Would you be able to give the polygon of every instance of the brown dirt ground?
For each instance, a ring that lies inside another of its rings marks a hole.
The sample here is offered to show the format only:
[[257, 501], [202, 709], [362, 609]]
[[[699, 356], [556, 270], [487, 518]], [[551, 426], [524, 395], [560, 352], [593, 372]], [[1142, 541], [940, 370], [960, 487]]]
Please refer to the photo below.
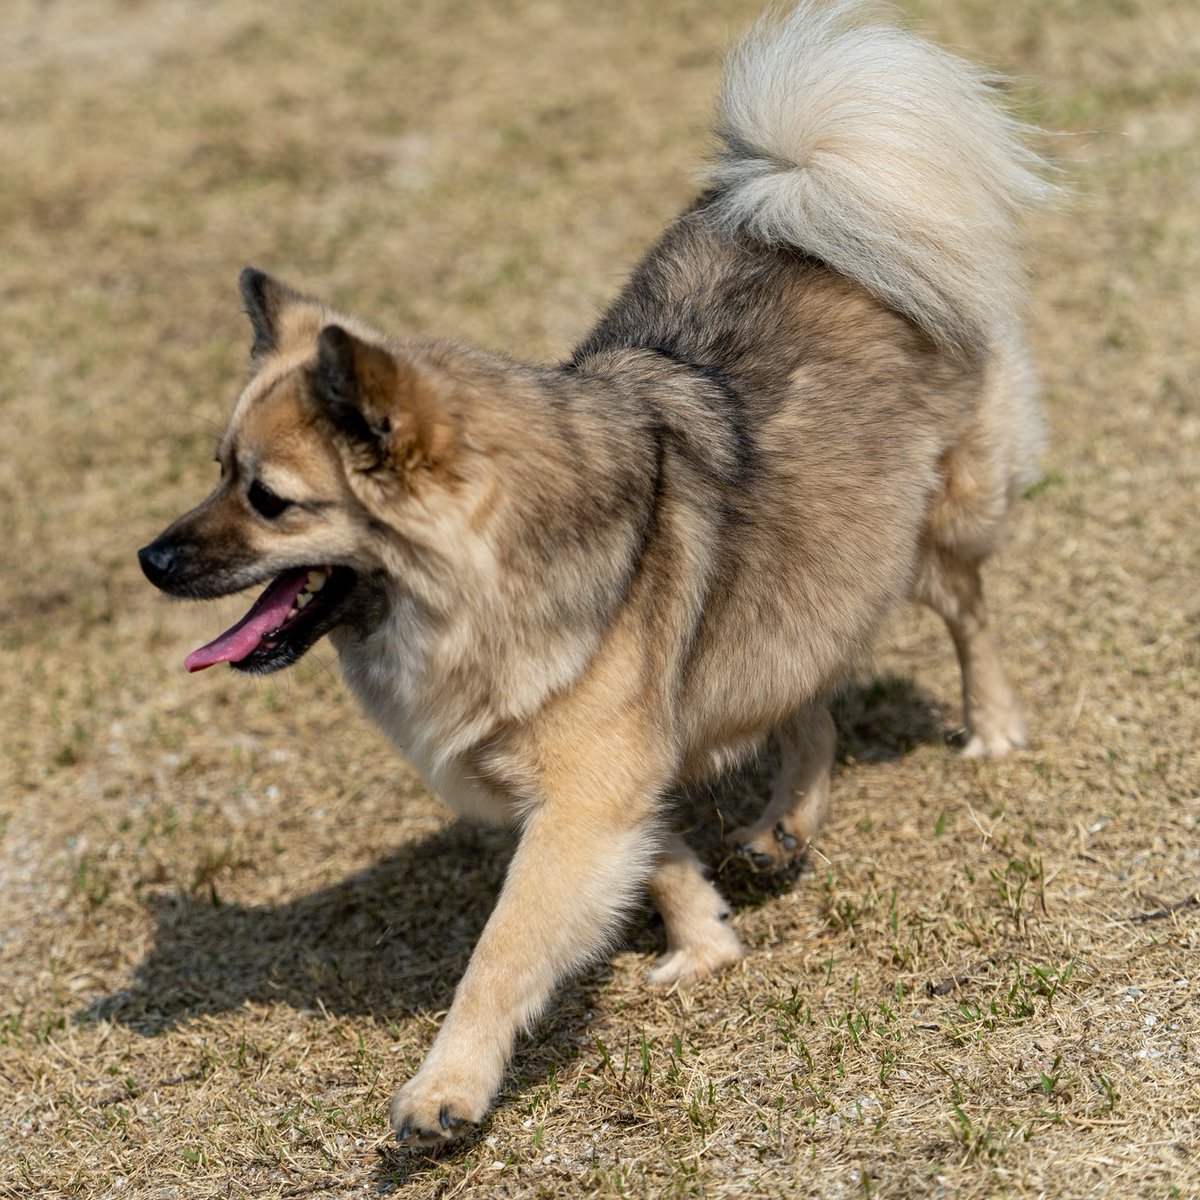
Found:
[[[289, 675], [255, 682], [222, 671], [188, 679], [179, 661], [240, 605], [162, 603], [140, 577], [132, 550], [209, 486], [211, 444], [244, 369], [246, 336], [232, 284], [251, 261], [399, 330], [446, 333], [525, 355], [552, 357], [582, 332], [644, 246], [691, 192], [723, 46], [756, 14], [757, 0], [319, 3], [9, 0], [0, 21], [0, 187], [2, 604], [0, 608], [0, 1196], [110, 1197], [575, 1196], [1200, 1196], [1199, 642], [1200, 592], [1200, 11], [1192, 0], [926, 0], [904, 8], [943, 41], [1031, 81], [1025, 103], [1051, 129], [1078, 198], [1037, 225], [1032, 321], [1051, 435], [1044, 471], [989, 578], [1009, 661], [1032, 715], [1033, 748], [995, 766], [959, 762], [943, 736], [957, 722], [955, 666], [935, 618], [908, 613], [879, 645], [874, 674], [844, 700], [835, 811], [805, 871], [769, 884], [723, 870], [751, 954], [740, 968], [684, 994], [656, 994], [641, 981], [661, 934], [643, 913], [609, 963], [573, 983], [516, 1057], [493, 1117], [465, 1148], [409, 1158], [387, 1146], [385, 1100], [423, 1054], [503, 874], [505, 838], [453, 824], [349, 702], [323, 647]], [[762, 793], [761, 771], [716, 790], [727, 821]], [[700, 802], [693, 836], [713, 854], [717, 822]]]

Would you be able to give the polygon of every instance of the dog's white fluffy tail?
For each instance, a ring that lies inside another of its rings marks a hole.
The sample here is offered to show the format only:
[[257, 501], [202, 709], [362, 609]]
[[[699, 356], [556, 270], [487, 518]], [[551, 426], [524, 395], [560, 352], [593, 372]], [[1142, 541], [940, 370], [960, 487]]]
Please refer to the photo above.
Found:
[[870, 7], [857, 0], [803, 1], [782, 20], [767, 18], [736, 50], [728, 63], [719, 106], [717, 132], [725, 144], [710, 180], [721, 191], [712, 210], [722, 223], [767, 243], [789, 245], [821, 259], [914, 321], [945, 349], [959, 353], [983, 350], [1012, 329], [1023, 298], [1018, 231], [1022, 213], [1055, 190], [1045, 179], [1045, 162], [1027, 145], [1031, 130], [1010, 115], [983, 71], [910, 33], [869, 19]]

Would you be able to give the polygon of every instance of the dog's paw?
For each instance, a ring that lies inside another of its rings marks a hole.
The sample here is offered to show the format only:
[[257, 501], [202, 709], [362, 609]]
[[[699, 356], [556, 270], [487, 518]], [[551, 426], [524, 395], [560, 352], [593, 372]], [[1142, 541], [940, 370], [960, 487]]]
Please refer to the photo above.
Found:
[[978, 733], [968, 735], [959, 755], [965, 759], [979, 759], [1003, 757], [1014, 749], [1024, 748], [1027, 744], [1024, 738], [1017, 739], [1002, 735], [995, 735], [988, 737]]
[[480, 1122], [487, 1111], [488, 1101], [469, 1096], [451, 1084], [444, 1084], [436, 1078], [426, 1079], [419, 1073], [395, 1094], [390, 1106], [390, 1123], [399, 1144], [416, 1147], [430, 1147], [444, 1144], [469, 1134]]
[[968, 759], [999, 758], [1016, 749], [1025, 748], [1028, 744], [1024, 720], [1020, 713], [1011, 713], [1004, 720], [993, 722], [979, 722], [966, 731], [965, 740], [960, 751], [961, 757]]
[[1012, 750], [1027, 747], [1027, 729], [1020, 703], [1006, 684], [990, 696], [969, 700], [965, 715], [967, 728], [958, 735], [961, 739], [961, 757], [973, 759], [1002, 757]]
[[745, 953], [742, 943], [730, 925], [723, 921], [715, 921], [703, 938], [668, 951], [647, 974], [647, 981], [651, 986], [664, 987], [689, 984], [721, 970], [741, 960]]
[[726, 838], [726, 842], [732, 852], [757, 871], [778, 871], [790, 865], [807, 850], [807, 842], [802, 844], [797, 837], [787, 830], [782, 822], [777, 822], [773, 828], [744, 827], [734, 831]]

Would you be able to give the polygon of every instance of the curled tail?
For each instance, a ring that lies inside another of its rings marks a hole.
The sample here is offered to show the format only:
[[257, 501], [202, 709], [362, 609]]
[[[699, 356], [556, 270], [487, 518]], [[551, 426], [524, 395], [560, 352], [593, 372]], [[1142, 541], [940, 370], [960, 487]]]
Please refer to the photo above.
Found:
[[1019, 252], [1020, 217], [1056, 189], [1044, 179], [1044, 162], [1027, 144], [1032, 131], [1009, 114], [983, 71], [904, 30], [871, 22], [861, 0], [803, 1], [781, 21], [767, 19], [733, 52], [720, 96], [717, 132], [725, 144], [710, 179], [718, 191], [711, 211], [724, 225], [766, 242], [800, 249], [862, 284], [952, 353], [974, 353], [993, 344], [1017, 322], [1023, 291]]

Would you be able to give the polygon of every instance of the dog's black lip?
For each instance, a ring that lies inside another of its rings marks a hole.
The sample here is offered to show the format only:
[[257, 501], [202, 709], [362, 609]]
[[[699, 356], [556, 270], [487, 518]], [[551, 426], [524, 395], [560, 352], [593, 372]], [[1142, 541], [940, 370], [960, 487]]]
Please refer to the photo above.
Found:
[[[190, 569], [186, 575], [156, 584], [160, 591], [174, 599], [189, 600], [205, 600], [220, 599], [267, 584], [280, 576], [297, 570], [316, 569], [310, 563], [298, 562], [288, 566], [265, 569], [258, 564], [228, 564], [216, 569], [199, 565]], [[332, 570], [328, 564], [319, 569]]]
[[340, 623], [340, 612], [357, 584], [357, 572], [346, 566], [308, 567], [309, 570], [329, 570], [329, 578], [308, 604], [263, 638], [259, 646], [243, 659], [229, 664], [231, 668], [249, 674], [267, 674], [291, 665], [298, 660], [323, 636]]

